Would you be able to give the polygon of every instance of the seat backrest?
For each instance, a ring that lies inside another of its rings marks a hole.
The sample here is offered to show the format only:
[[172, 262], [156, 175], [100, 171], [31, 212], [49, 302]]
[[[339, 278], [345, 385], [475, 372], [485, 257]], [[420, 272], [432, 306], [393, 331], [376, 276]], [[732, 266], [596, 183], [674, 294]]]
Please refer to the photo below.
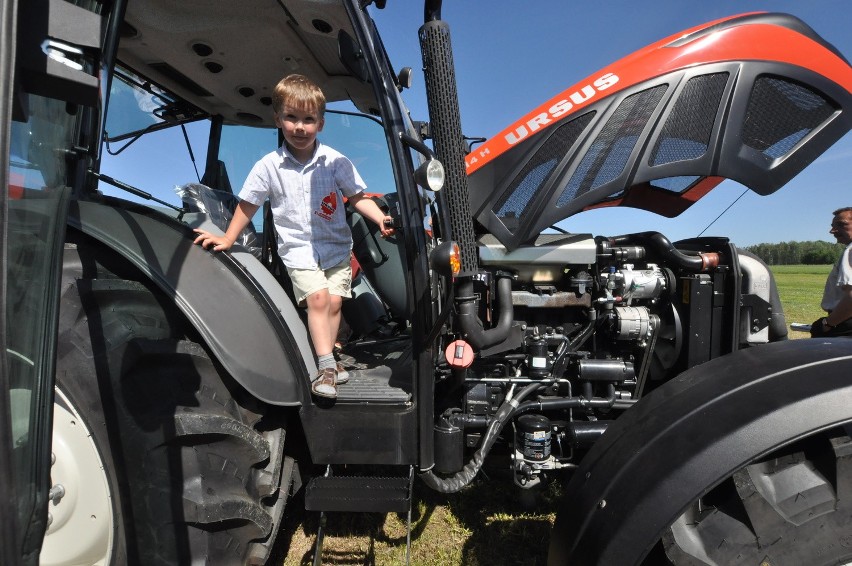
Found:
[[[410, 313], [407, 290], [405, 283], [405, 270], [407, 264], [403, 237], [401, 233], [383, 239], [377, 225], [350, 208], [346, 217], [352, 232], [354, 254], [376, 293], [385, 304], [393, 317], [402, 320], [407, 319]], [[395, 194], [389, 194], [382, 197], [372, 197], [383, 210], [387, 211], [394, 204]]]

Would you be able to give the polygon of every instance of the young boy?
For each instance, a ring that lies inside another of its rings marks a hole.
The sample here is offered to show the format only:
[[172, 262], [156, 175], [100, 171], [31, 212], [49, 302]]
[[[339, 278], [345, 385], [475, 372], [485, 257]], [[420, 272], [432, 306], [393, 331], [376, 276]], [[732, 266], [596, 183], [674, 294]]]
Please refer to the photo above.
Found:
[[218, 236], [197, 228], [195, 243], [217, 251], [229, 249], [258, 208], [269, 198], [278, 239], [278, 251], [292, 281], [295, 295], [300, 306], [307, 306], [308, 329], [318, 360], [318, 372], [312, 382], [312, 392], [320, 397], [337, 398], [337, 385], [348, 381], [348, 374], [334, 358], [333, 349], [340, 324], [342, 300], [351, 296], [351, 276], [350, 257], [352, 238], [345, 217], [343, 197], [347, 198], [357, 211], [377, 224], [383, 237], [394, 233], [390, 220], [372, 200], [364, 197], [365, 184], [349, 159], [316, 139], [324, 124], [325, 98], [318, 86], [304, 76], [291, 74], [278, 82], [273, 94], [273, 107], [276, 125], [281, 129], [285, 141], [281, 147], [260, 159], [251, 170], [239, 195], [241, 200], [224, 235]]

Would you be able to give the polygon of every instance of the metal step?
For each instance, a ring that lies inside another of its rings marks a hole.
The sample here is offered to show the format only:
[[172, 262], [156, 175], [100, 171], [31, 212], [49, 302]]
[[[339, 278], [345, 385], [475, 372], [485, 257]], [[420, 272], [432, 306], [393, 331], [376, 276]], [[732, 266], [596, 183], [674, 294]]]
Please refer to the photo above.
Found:
[[400, 387], [393, 386], [389, 380], [391, 373], [389, 369], [385, 367], [362, 369], [347, 368], [351, 377], [348, 383], [338, 386], [337, 403], [351, 403], [360, 404], [364, 403], [375, 404], [390, 404], [405, 405], [411, 402], [411, 394]]
[[336, 512], [377, 512], [381, 513], [398, 512], [405, 512], [409, 511], [411, 498], [410, 489], [411, 481], [409, 477], [335, 476], [314, 477], [307, 485], [305, 491], [305, 509], [311, 511]]

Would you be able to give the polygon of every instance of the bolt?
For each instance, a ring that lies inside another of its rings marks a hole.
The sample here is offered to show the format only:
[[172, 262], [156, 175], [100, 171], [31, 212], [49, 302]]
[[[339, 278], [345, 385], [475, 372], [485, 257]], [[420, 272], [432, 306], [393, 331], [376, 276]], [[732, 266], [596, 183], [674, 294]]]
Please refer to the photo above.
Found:
[[66, 493], [64, 486], [61, 484], [57, 484], [50, 488], [49, 492], [48, 497], [56, 506], [65, 495]]

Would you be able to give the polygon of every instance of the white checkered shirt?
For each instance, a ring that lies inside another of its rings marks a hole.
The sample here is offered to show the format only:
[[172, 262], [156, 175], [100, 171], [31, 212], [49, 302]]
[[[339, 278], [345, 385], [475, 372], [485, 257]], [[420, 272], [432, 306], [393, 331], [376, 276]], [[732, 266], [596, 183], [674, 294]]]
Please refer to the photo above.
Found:
[[301, 269], [326, 269], [339, 264], [348, 258], [352, 247], [352, 236], [345, 218], [343, 196], [350, 197], [366, 190], [366, 185], [350, 160], [335, 150], [318, 142], [312, 160], [303, 165], [296, 160], [284, 145], [261, 158], [251, 170], [238, 196], [249, 203], [261, 206], [269, 198], [278, 238], [278, 251], [286, 267]]

